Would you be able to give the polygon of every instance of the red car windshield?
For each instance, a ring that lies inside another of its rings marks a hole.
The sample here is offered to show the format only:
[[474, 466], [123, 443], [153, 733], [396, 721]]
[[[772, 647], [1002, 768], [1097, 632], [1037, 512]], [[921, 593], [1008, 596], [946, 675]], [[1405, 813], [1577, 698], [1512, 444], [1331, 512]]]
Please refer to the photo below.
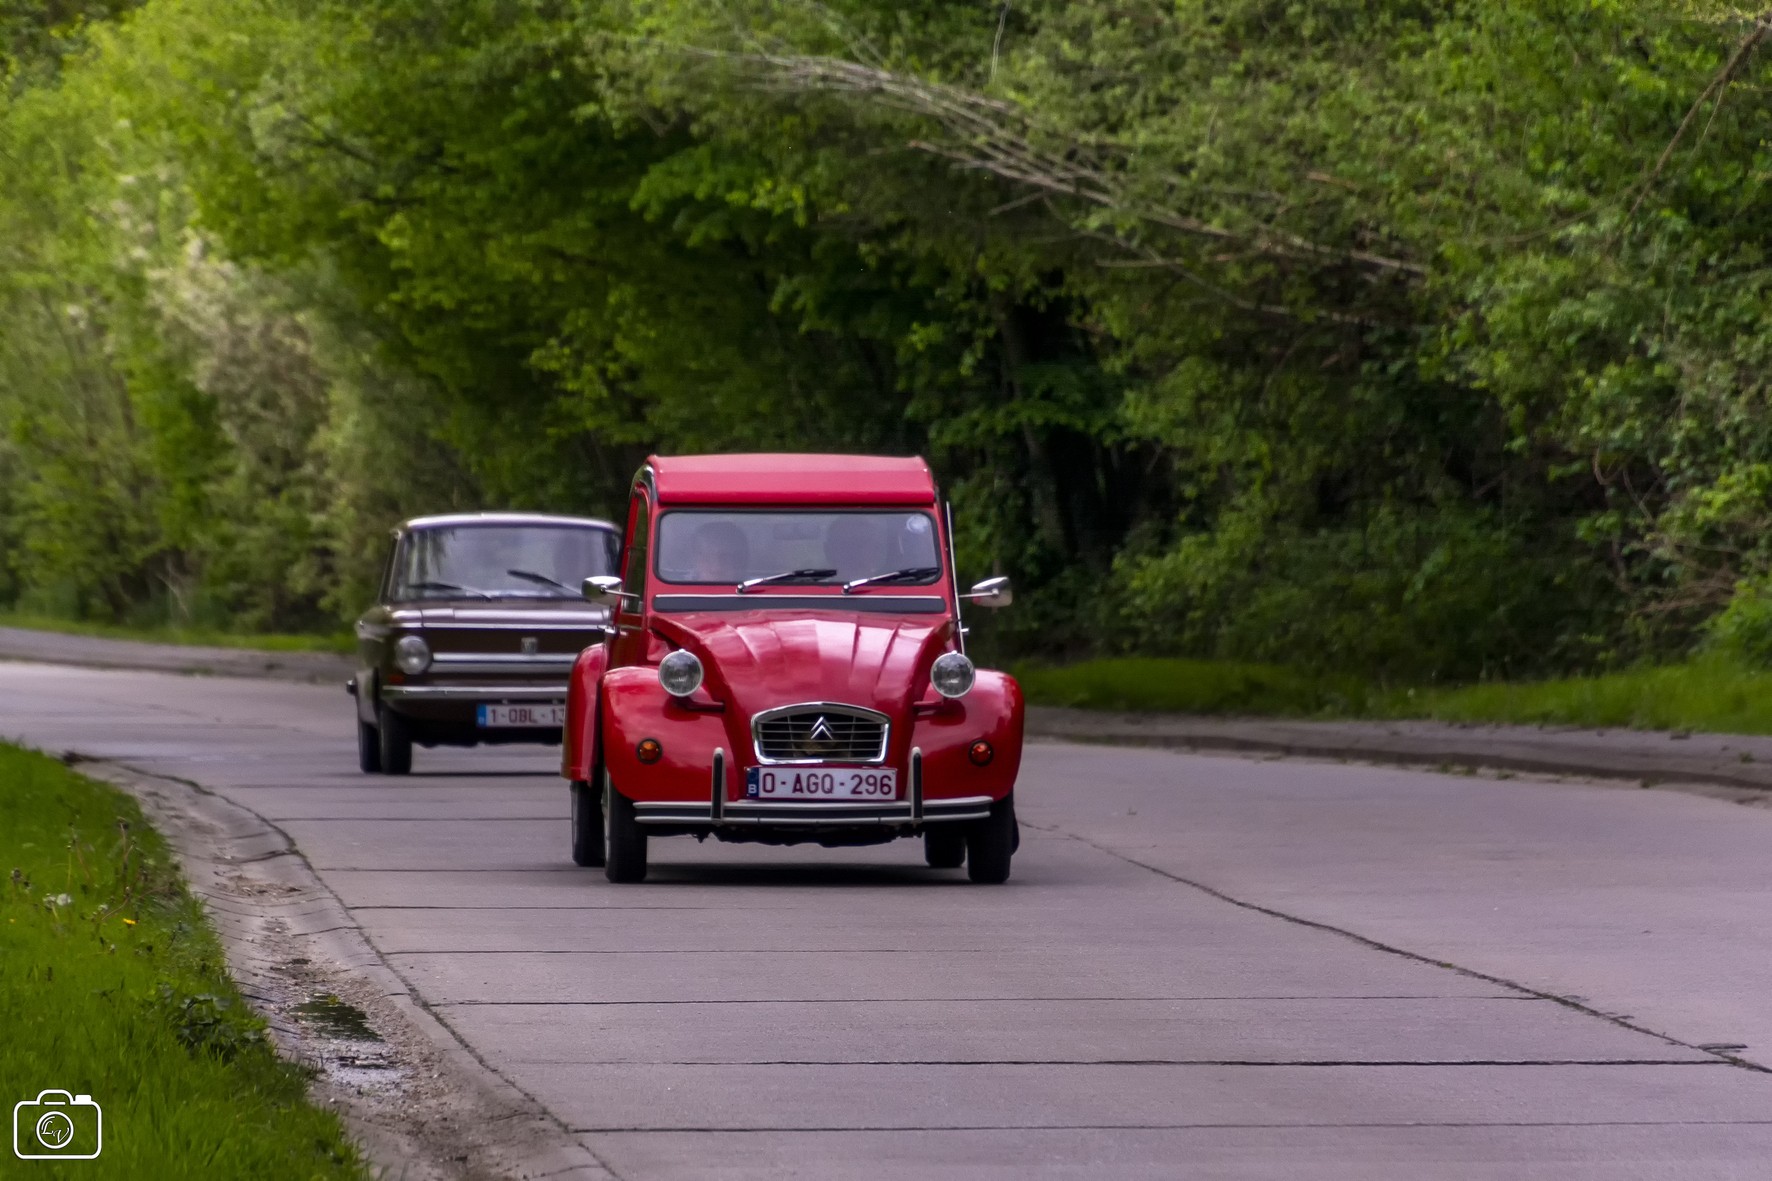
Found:
[[677, 584], [721, 585], [729, 589], [755, 578], [780, 586], [837, 585], [878, 578], [881, 586], [929, 585], [939, 579], [942, 567], [934, 518], [922, 511], [750, 511], [685, 509], [667, 512], [658, 520], [655, 572], [660, 581]]

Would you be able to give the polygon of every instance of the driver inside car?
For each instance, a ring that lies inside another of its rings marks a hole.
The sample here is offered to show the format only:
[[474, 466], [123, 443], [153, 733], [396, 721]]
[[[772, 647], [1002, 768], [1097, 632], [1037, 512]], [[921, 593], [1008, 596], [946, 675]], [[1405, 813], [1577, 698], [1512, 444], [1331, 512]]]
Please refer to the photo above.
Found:
[[701, 525], [693, 536], [692, 545], [694, 566], [691, 577], [696, 582], [737, 583], [746, 577], [749, 561], [749, 543], [743, 531], [732, 522], [716, 520]]

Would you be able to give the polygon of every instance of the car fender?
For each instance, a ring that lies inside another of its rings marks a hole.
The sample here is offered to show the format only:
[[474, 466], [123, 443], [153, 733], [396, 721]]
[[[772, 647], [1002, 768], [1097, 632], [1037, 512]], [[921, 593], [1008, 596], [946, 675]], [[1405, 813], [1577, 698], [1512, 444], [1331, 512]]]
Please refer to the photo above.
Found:
[[[1020, 687], [1012, 677], [999, 671], [979, 669], [972, 690], [963, 697], [941, 704], [936, 710], [917, 719], [913, 731], [913, 742], [922, 752], [926, 792], [930, 798], [986, 795], [999, 800], [1013, 790], [1021, 761], [1024, 730], [1024, 705]], [[982, 768], [971, 763], [967, 752], [972, 743], [981, 740], [990, 742], [994, 753], [990, 763]]]
[[562, 736], [562, 776], [573, 781], [592, 781], [598, 759], [600, 690], [608, 659], [607, 644], [597, 644], [582, 650], [576, 660], [569, 680], [565, 724]]
[[[603, 764], [616, 791], [641, 802], [706, 801], [710, 795], [714, 751], [727, 750], [727, 797], [738, 787], [738, 753], [727, 735], [724, 712], [687, 708], [671, 699], [659, 684], [655, 667], [628, 666], [610, 670], [603, 679], [599, 706]], [[662, 756], [651, 764], [640, 763], [636, 745], [649, 737], [662, 745]]]

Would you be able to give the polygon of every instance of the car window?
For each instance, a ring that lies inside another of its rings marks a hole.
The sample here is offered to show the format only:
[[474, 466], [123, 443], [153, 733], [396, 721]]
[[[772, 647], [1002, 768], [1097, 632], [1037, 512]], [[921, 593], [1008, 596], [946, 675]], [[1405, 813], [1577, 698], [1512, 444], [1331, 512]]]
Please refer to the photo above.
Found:
[[[634, 596], [644, 597], [648, 562], [651, 517], [649, 499], [644, 493], [636, 493], [631, 502], [628, 531], [629, 547], [623, 577], [623, 591]], [[630, 599], [623, 601], [631, 606], [640, 599]]]
[[802, 569], [830, 569], [832, 582], [846, 582], [904, 570], [922, 571], [893, 584], [903, 586], [935, 582], [941, 569], [935, 524], [929, 513], [918, 511], [727, 511], [688, 509], [670, 511], [660, 517], [655, 570], [660, 579], [669, 583], [735, 585], [741, 581]]
[[388, 543], [384, 552], [381, 573], [377, 589], [380, 602], [391, 602], [394, 585], [396, 581], [396, 563], [399, 547], [399, 537], [397, 533]]
[[612, 530], [570, 525], [475, 525], [425, 527], [408, 533], [397, 564], [394, 597], [399, 600], [472, 597], [482, 594], [498, 597], [578, 597], [583, 578], [613, 572], [615, 539]]

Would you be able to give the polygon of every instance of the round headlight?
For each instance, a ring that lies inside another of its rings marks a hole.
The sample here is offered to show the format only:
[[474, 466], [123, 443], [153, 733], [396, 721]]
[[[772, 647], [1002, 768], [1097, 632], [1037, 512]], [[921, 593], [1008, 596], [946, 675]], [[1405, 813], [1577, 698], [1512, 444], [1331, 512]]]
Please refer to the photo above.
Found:
[[679, 649], [666, 655], [659, 666], [659, 680], [662, 687], [671, 695], [677, 697], [686, 697], [694, 693], [702, 684], [704, 672], [702, 664], [694, 654], [686, 650]]
[[931, 680], [936, 691], [944, 697], [957, 698], [966, 694], [973, 686], [975, 678], [975, 665], [964, 655], [957, 652], [948, 652], [937, 658], [931, 667]]
[[415, 675], [424, 672], [431, 664], [432, 654], [423, 638], [416, 635], [407, 635], [397, 641], [394, 651], [394, 660], [399, 669], [408, 674]]

